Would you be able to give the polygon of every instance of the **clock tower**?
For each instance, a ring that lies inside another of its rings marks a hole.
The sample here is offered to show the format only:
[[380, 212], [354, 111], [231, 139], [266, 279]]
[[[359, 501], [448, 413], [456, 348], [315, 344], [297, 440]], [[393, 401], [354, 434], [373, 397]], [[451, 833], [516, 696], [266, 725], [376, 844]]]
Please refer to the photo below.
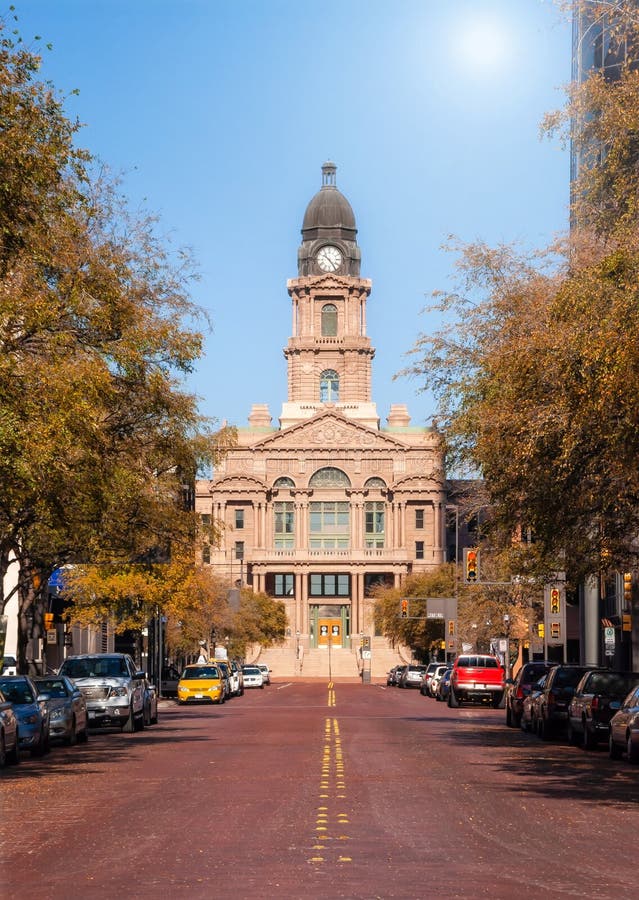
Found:
[[311, 417], [329, 405], [335, 407], [345, 416], [377, 430], [379, 423], [375, 404], [371, 399], [371, 364], [375, 353], [366, 334], [366, 305], [371, 289], [371, 281], [360, 277], [361, 254], [356, 239], [357, 231], [354, 213], [346, 197], [336, 188], [336, 164], [327, 161], [322, 167], [322, 186], [307, 206], [302, 225], [302, 242], [298, 250], [298, 277], [288, 281], [288, 291], [292, 301], [292, 334], [284, 351], [288, 366], [288, 399], [283, 404], [279, 425], [284, 428]]

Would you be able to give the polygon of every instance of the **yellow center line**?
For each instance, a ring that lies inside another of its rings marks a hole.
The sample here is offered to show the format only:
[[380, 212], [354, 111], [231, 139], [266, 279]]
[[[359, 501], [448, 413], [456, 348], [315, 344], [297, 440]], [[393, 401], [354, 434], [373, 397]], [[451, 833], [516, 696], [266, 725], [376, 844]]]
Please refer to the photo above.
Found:
[[[328, 717], [325, 722], [319, 797], [321, 805], [316, 806], [315, 835], [311, 848], [314, 853], [307, 862], [318, 865], [328, 862], [343, 864], [352, 862], [352, 856], [345, 856], [337, 844], [331, 842], [350, 841], [350, 835], [342, 833], [350, 821], [343, 802], [347, 799], [342, 746], [338, 719]], [[333, 683], [329, 682], [328, 707], [336, 706]], [[326, 851], [322, 856], [316, 851]], [[333, 836], [329, 833], [334, 828]]]

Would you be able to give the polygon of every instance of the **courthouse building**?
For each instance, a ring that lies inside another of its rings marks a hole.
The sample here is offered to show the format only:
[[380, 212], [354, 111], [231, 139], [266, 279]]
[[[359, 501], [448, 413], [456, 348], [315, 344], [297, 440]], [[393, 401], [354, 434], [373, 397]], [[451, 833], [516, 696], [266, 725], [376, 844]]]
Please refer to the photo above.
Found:
[[361, 257], [353, 209], [336, 185], [336, 166], [328, 161], [322, 168], [322, 184], [304, 212], [296, 276], [287, 283], [292, 309], [292, 332], [284, 351], [288, 372], [288, 395], [283, 402], [278, 424], [274, 424], [267, 405], [255, 403], [248, 417], [248, 428], [238, 428], [238, 444], [216, 469], [212, 479], [197, 482], [196, 511], [224, 525], [219, 546], [203, 547], [202, 561], [223, 576], [284, 601], [288, 618], [287, 640], [279, 652], [277, 668], [282, 674], [298, 671], [300, 656], [309, 672], [312, 659], [331, 649], [355, 671], [361, 634], [370, 635], [377, 660], [384, 660], [385, 639], [374, 634], [371, 589], [378, 583], [400, 586], [407, 575], [434, 568], [445, 560], [445, 483], [441, 443], [434, 429], [412, 425], [406, 405], [392, 404], [383, 428], [371, 392], [371, 371], [375, 352], [366, 333], [367, 306], [372, 284], [360, 274]]

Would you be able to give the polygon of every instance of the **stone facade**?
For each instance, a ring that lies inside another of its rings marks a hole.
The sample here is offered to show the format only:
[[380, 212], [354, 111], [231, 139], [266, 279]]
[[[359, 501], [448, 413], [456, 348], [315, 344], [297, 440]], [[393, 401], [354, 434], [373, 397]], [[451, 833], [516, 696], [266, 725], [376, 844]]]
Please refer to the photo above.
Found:
[[205, 557], [219, 574], [284, 600], [288, 617], [291, 650], [320, 648], [329, 643], [342, 649], [359, 647], [359, 634], [373, 635], [371, 588], [381, 582], [398, 586], [408, 574], [436, 567], [445, 560], [445, 517], [446, 489], [440, 438], [433, 429], [412, 426], [404, 404], [392, 405], [386, 427], [381, 428], [371, 390], [371, 365], [375, 353], [366, 334], [366, 306], [372, 282], [359, 276], [359, 259], [354, 216], [346, 198], [335, 188], [335, 167], [329, 162], [323, 168], [323, 185], [307, 207], [298, 259], [299, 276], [287, 282], [292, 304], [292, 333], [284, 352], [288, 368], [288, 393], [276, 428], [265, 404], [252, 407], [248, 428], [239, 429], [238, 443], [209, 480], [197, 482], [196, 511], [224, 525], [220, 546], [205, 548]]

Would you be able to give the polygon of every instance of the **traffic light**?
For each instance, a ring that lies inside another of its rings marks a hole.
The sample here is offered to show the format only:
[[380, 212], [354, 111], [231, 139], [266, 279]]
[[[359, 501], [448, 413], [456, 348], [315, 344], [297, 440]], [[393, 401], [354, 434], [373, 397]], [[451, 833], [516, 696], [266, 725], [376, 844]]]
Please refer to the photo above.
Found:
[[550, 626], [551, 634], [551, 638], [557, 640], [560, 638], [560, 622], [553, 622]]
[[465, 548], [463, 553], [464, 559], [464, 579], [466, 583], [477, 583], [479, 576], [479, 551], [473, 548]]
[[630, 608], [632, 599], [632, 573], [623, 573], [623, 593], [624, 607]]
[[44, 613], [44, 624], [45, 630], [49, 630], [53, 628], [54, 622], [54, 613]]
[[632, 632], [632, 618], [630, 614], [622, 614], [622, 632]]
[[453, 620], [449, 620], [448, 625], [448, 632], [449, 636], [453, 636], [455, 632], [455, 621]]
[[370, 636], [363, 636], [362, 639], [362, 650], [366, 651], [370, 651], [371, 647], [371, 640]]
[[407, 618], [408, 616], [408, 600], [406, 599], [402, 599], [401, 602], [401, 617], [403, 618]]
[[560, 592], [557, 588], [553, 588], [550, 592], [550, 613], [553, 615], [560, 615]]
[[538, 623], [537, 626], [538, 637], [540, 638], [544, 638], [545, 634], [545, 628], [544, 623]]

